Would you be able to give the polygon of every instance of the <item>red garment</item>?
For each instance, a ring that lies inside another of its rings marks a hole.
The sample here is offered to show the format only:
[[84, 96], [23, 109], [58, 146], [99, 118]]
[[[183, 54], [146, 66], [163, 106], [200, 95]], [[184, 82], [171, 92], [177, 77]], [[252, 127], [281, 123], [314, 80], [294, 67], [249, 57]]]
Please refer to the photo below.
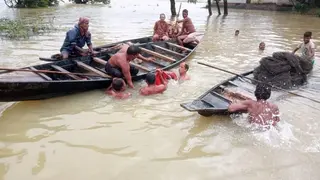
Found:
[[158, 85], [162, 84], [161, 80], [161, 76], [162, 76], [164, 80], [173, 79], [177, 80], [177, 76], [174, 72], [168, 71], [157, 71], [156, 74], [156, 79], [155, 84]]

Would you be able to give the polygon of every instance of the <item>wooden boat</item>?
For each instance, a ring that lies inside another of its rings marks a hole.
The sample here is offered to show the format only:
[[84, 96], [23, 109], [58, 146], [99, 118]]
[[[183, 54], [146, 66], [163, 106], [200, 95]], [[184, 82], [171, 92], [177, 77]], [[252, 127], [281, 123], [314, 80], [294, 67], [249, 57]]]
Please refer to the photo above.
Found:
[[[211, 116], [215, 114], [220, 115], [225, 115], [229, 114], [228, 107], [231, 103], [231, 102], [248, 99], [255, 99], [253, 93], [255, 89], [255, 85], [249, 80], [242, 78], [238, 76], [234, 76], [220, 83], [207, 91], [202, 95], [195, 100], [191, 102], [185, 103], [180, 104], [183, 108], [187, 110], [192, 112], [197, 111], [200, 115], [205, 116]], [[249, 77], [253, 76], [253, 70], [240, 75], [244, 76]]]
[[[142, 62], [141, 64], [131, 63], [139, 69], [139, 73], [131, 78], [134, 82], [145, 78], [145, 76], [148, 72], [153, 71], [157, 68], [168, 70], [178, 65], [189, 57], [195, 50], [197, 45], [193, 43], [186, 44], [184, 47], [177, 45], [177, 42], [173, 40], [169, 41], [152, 42], [151, 37], [145, 37], [143, 38], [128, 40], [101, 46], [94, 49], [99, 53], [94, 57], [89, 56], [79, 57], [75, 57], [65, 60], [58, 61], [57, 59], [47, 58], [50, 61], [57, 61], [44, 64], [22, 68], [21, 70], [27, 71], [33, 70], [33, 72], [9, 71], [0, 72], [0, 101], [3, 102], [14, 101], [37, 100], [50, 98], [87, 91], [97, 89], [107, 88], [112, 83], [112, 77], [106, 74], [104, 68], [107, 61], [118, 50], [109, 51], [108, 48], [127, 41], [140, 44], [138, 44], [142, 51], [142, 55], [146, 57], [152, 56], [156, 57], [156, 61], [148, 62]], [[54, 71], [54, 73], [50, 72], [50, 73], [46, 71]]]

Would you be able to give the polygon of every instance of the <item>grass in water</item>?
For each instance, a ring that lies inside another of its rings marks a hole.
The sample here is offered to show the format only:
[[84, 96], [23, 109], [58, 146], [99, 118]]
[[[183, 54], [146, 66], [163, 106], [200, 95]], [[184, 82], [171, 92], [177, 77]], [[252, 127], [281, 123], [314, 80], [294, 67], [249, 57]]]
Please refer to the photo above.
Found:
[[15, 39], [26, 39], [32, 36], [38, 35], [51, 31], [55, 29], [53, 25], [53, 19], [48, 21], [49, 22], [45, 22], [43, 18], [41, 18], [37, 17], [36, 19], [24, 20], [20, 19], [16, 20], [12, 20], [5, 18], [1, 18], [0, 21], [0, 37], [2, 38]]

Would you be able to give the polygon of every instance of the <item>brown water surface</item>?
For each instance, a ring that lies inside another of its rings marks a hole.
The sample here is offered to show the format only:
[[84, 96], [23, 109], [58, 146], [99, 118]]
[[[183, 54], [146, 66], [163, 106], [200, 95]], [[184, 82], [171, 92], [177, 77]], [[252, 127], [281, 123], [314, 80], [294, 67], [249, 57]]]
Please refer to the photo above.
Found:
[[[0, 179], [11, 180], [25, 179], [32, 180], [48, 179], [106, 180], [142, 179], [185, 180], [206, 179], [263, 180], [279, 179], [290, 180], [316, 180], [320, 178], [320, 125], [320, 105], [309, 100], [289, 95], [276, 102], [280, 106], [281, 116], [280, 129], [263, 132], [255, 131], [249, 128], [244, 117], [232, 119], [224, 116], [217, 116], [206, 118], [195, 113], [191, 113], [181, 108], [180, 103], [191, 101], [208, 89], [231, 75], [199, 65], [197, 61], [209, 62], [223, 68], [239, 73], [247, 71], [258, 65], [260, 58], [271, 54], [276, 51], [291, 51], [301, 42], [303, 33], [308, 30], [313, 32], [314, 43], [320, 45], [320, 18], [276, 12], [239, 10], [229, 9], [229, 16], [213, 16], [207, 19], [207, 10], [202, 8], [204, 4], [191, 4], [183, 3], [182, 8], [188, 8], [191, 17], [198, 31], [205, 31], [205, 36], [194, 55], [189, 58], [191, 80], [183, 83], [170, 82], [168, 90], [162, 95], [144, 97], [138, 96], [137, 89], [145, 83], [138, 83], [131, 99], [122, 101], [116, 101], [105, 95], [103, 89], [49, 100], [12, 103], [2, 103], [0, 123]], [[153, 26], [160, 13], [170, 14], [169, 1], [122, 0], [124, 1], [113, 1], [111, 5], [81, 5], [67, 4], [48, 9], [7, 9], [1, 1], [0, 17], [31, 19], [40, 16], [46, 19], [54, 19], [54, 25], [58, 28], [55, 32], [19, 41], [3, 40], [0, 46], [1, 67], [20, 67], [44, 63], [38, 60], [38, 56], [48, 56], [59, 51], [67, 30], [73, 27], [79, 16], [90, 16], [90, 31], [92, 32], [94, 46], [121, 40], [151, 35]], [[310, 97], [319, 99], [319, 52], [309, 84], [296, 91]], [[266, 42], [266, 49], [262, 54], [258, 50], [258, 44], [262, 41]], [[241, 31], [239, 37], [234, 37], [234, 32], [237, 28]]]

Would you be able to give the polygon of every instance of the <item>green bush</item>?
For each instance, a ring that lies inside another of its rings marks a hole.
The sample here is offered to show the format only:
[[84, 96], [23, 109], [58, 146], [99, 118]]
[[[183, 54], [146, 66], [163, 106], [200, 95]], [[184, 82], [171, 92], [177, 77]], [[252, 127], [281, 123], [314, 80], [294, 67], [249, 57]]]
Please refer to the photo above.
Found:
[[310, 10], [310, 9], [309, 5], [308, 5], [304, 3], [298, 3], [295, 5], [295, 9], [297, 12], [304, 13], [305, 13]]

